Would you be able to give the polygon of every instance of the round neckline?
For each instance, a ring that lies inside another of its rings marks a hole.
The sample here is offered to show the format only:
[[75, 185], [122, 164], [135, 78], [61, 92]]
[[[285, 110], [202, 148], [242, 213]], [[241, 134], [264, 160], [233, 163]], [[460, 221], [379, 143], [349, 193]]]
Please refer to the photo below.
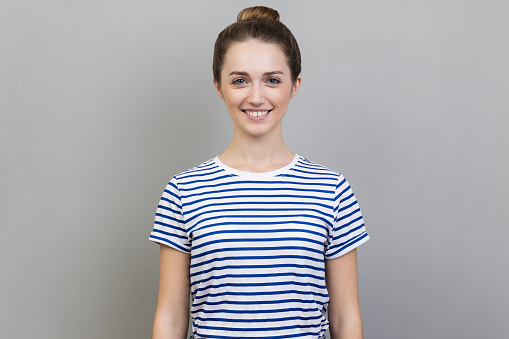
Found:
[[217, 166], [224, 170], [228, 173], [243, 177], [255, 179], [265, 179], [274, 177], [280, 174], [285, 172], [296, 164], [299, 158], [299, 154], [295, 153], [294, 157], [290, 163], [278, 169], [272, 171], [266, 172], [253, 172], [243, 171], [230, 167], [226, 165], [221, 161], [217, 154], [213, 159]]

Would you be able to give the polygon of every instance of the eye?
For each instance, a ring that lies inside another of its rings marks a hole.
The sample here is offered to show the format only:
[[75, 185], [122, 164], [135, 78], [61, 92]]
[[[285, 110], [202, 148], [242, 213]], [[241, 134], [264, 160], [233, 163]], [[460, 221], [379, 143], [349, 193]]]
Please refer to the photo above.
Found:
[[239, 78], [240, 79], [236, 79], [232, 81], [232, 84], [237, 85], [241, 85], [246, 83], [245, 79]]
[[280, 83], [280, 80], [276, 78], [270, 78], [266, 81], [271, 84], [276, 84]]

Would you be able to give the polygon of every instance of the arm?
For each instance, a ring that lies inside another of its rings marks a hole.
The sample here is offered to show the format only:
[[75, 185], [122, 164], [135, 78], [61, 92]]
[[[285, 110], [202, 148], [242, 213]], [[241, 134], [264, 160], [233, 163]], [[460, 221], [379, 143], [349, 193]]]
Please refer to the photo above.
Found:
[[160, 272], [158, 298], [153, 327], [152, 339], [186, 339], [189, 320], [189, 311], [190, 277], [189, 273], [190, 261], [190, 255], [179, 251], [166, 245], [160, 244]]
[[325, 260], [326, 284], [329, 295], [328, 317], [330, 325], [329, 329], [330, 331], [331, 339], [363, 339], [362, 322], [359, 302], [358, 283], [357, 258], [356, 248], [337, 258]]

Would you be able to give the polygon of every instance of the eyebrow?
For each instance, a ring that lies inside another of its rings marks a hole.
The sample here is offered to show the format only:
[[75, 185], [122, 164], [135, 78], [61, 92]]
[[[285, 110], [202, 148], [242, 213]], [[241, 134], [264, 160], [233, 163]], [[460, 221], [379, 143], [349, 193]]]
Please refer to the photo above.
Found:
[[[248, 76], [250, 75], [246, 72], [240, 71], [234, 71], [230, 73], [229, 76], [234, 75]], [[283, 75], [285, 74], [281, 71], [273, 71], [269, 72], [266, 72], [262, 75], [267, 76], [268, 76], [276, 74], [280, 74]]]

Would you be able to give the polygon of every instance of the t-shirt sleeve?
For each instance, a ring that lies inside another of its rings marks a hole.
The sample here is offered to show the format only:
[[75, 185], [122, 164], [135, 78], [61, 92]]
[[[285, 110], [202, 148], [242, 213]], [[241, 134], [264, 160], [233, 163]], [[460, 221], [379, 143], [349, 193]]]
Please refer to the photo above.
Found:
[[334, 220], [324, 255], [326, 259], [331, 259], [336, 258], [352, 250], [368, 240], [369, 236], [365, 229], [364, 220], [358, 203], [353, 191], [348, 182], [341, 173], [335, 189], [334, 206], [333, 210]]
[[182, 210], [182, 205], [176, 177], [174, 176], [166, 186], [157, 207], [153, 229], [148, 239], [157, 243], [164, 244], [183, 252], [190, 253], [191, 249], [191, 243], [186, 233], [184, 216]]

